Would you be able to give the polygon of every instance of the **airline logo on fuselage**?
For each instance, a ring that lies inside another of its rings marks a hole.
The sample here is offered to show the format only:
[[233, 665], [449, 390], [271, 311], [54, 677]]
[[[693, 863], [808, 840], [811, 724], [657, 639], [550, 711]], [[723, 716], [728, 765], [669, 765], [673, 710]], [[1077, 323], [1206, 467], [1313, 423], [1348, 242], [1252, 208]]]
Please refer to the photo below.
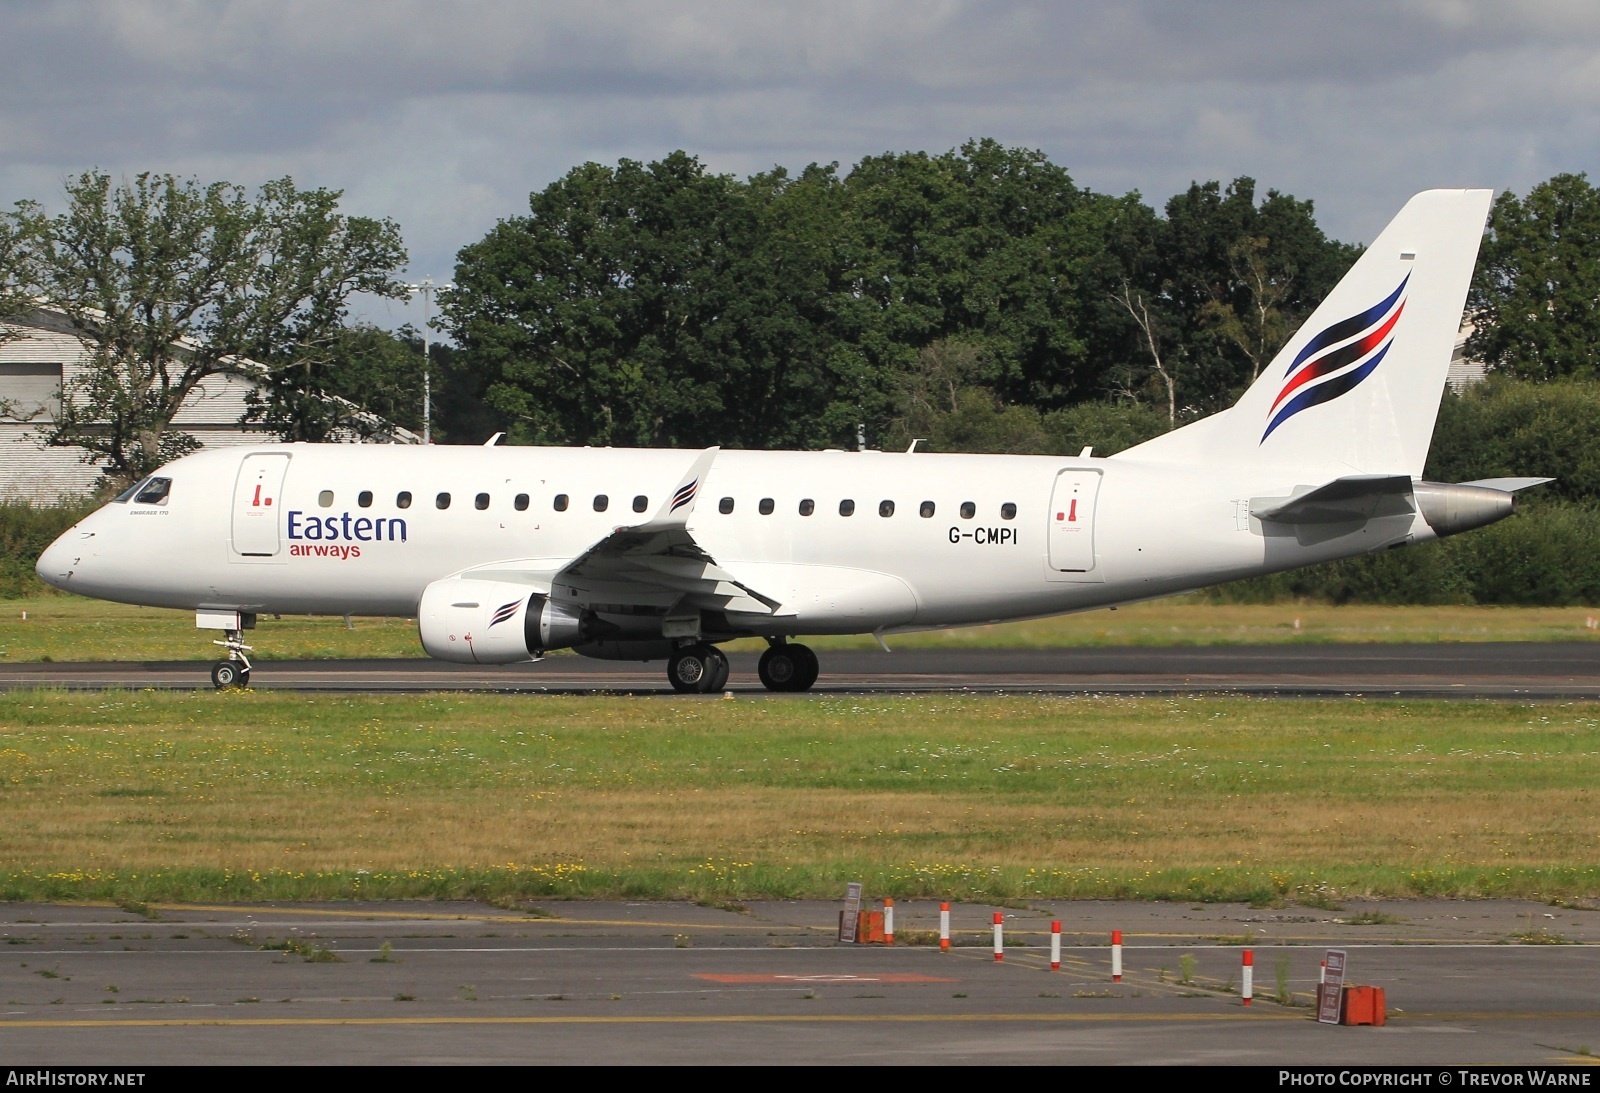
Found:
[[1261, 438], [1262, 442], [1286, 421], [1302, 411], [1335, 399], [1354, 389], [1377, 368], [1393, 344], [1394, 332], [1405, 306], [1404, 292], [1409, 279], [1409, 273], [1385, 300], [1362, 312], [1333, 324], [1314, 336], [1296, 356], [1285, 374], [1285, 383], [1268, 411], [1269, 422]]
[[287, 514], [287, 538], [292, 541], [306, 540], [328, 542], [405, 542], [407, 538], [407, 524], [403, 518], [356, 516], [347, 511], [338, 515], [321, 516], [291, 509]]

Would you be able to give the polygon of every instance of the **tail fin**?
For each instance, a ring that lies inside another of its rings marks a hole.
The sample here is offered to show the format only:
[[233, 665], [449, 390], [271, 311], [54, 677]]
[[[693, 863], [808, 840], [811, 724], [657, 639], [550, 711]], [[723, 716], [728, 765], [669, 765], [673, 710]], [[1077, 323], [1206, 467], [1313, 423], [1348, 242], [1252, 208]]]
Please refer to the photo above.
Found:
[[1326, 472], [1324, 477], [1352, 474], [1422, 474], [1492, 194], [1490, 190], [1431, 190], [1412, 197], [1233, 408], [1122, 453], [1128, 459], [1274, 464]]

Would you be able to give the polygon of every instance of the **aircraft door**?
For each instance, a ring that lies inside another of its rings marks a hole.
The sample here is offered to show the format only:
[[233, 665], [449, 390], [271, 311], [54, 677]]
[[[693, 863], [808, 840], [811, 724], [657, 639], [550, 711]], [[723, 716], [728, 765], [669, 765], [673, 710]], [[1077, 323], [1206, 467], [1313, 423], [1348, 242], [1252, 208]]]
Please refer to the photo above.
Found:
[[280, 554], [281, 491], [290, 457], [288, 453], [250, 453], [242, 462], [236, 482], [232, 508], [232, 549], [235, 556], [245, 558], [274, 558]]
[[1047, 536], [1048, 563], [1051, 577], [1058, 580], [1101, 581], [1104, 575], [1096, 571], [1094, 532], [1096, 504], [1101, 475], [1097, 470], [1069, 469], [1058, 473], [1052, 495]]

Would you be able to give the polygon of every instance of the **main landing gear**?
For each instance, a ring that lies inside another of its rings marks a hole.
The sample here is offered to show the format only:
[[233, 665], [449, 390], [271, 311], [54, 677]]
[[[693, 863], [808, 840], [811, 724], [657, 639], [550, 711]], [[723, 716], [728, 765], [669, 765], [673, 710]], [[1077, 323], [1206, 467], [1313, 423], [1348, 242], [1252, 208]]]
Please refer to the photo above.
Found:
[[249, 684], [251, 666], [246, 653], [253, 649], [242, 641], [243, 630], [230, 629], [225, 631], [227, 640], [212, 642], [227, 649], [228, 659], [217, 662], [211, 669], [212, 682], [217, 689], [246, 688]]
[[[714, 693], [722, 690], [728, 679], [729, 663], [725, 654], [711, 644], [694, 644], [678, 648], [668, 661], [668, 678], [675, 691], [686, 694]], [[764, 652], [758, 664], [758, 675], [764, 687], [775, 692], [802, 692], [811, 688], [818, 678], [819, 662], [814, 652], [805, 645], [776, 641]]]
[[814, 652], [806, 645], [784, 642], [777, 642], [769, 646], [760, 659], [758, 666], [758, 675], [763, 685], [769, 690], [779, 692], [802, 692], [810, 689], [817, 680], [819, 672], [819, 661]]
[[668, 678], [675, 691], [687, 694], [719, 692], [726, 683], [729, 673], [729, 663], [722, 651], [710, 644], [697, 644], [680, 648], [673, 653], [668, 664]]

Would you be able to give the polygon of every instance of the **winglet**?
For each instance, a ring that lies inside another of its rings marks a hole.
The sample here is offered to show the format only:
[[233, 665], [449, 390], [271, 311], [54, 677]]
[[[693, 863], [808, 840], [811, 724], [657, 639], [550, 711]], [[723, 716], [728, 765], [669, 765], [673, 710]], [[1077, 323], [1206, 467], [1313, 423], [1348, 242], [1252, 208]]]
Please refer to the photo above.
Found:
[[675, 527], [683, 527], [692, 513], [699, 494], [705, 483], [720, 448], [713, 446], [702, 451], [682, 478], [680, 483], [649, 522], [640, 526], [638, 530], [658, 530]]

